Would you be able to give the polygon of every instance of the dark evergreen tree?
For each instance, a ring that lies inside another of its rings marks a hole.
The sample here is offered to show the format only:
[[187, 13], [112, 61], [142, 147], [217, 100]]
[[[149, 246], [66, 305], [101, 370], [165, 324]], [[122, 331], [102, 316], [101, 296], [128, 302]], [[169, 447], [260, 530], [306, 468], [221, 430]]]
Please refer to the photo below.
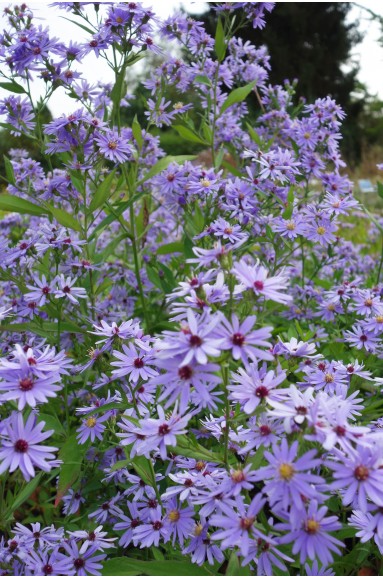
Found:
[[[307, 102], [312, 102], [315, 98], [331, 95], [344, 109], [347, 114], [347, 119], [343, 127], [344, 142], [343, 151], [351, 162], [359, 159], [361, 145], [361, 134], [358, 126], [359, 118], [363, 110], [364, 100], [357, 92], [360, 87], [357, 77], [358, 66], [350, 62], [351, 53], [354, 46], [363, 39], [356, 23], [347, 21], [347, 16], [353, 4], [345, 2], [278, 2], [272, 12], [267, 17], [266, 27], [262, 30], [254, 30], [251, 25], [241, 29], [237, 34], [256, 45], [266, 44], [271, 57], [270, 83], [281, 84], [286, 79], [298, 78], [297, 94], [306, 98]], [[217, 17], [213, 9], [198, 19], [205, 22], [209, 33], [214, 35]]]

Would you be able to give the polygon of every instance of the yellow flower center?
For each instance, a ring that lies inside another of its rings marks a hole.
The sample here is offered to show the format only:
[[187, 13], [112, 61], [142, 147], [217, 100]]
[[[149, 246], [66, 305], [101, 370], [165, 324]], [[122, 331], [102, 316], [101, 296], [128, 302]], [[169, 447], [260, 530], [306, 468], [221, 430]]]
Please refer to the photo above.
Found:
[[375, 319], [377, 323], [383, 323], [383, 315], [378, 315], [380, 316], [376, 316]]
[[255, 520], [255, 517], [251, 517], [247, 518], [242, 518], [240, 522], [240, 525], [241, 529], [246, 530], [248, 531], [252, 526]]
[[173, 107], [175, 110], [179, 110], [183, 108], [183, 106], [184, 106], [182, 102], [178, 102], [176, 103], [175, 103]]
[[97, 422], [96, 418], [92, 417], [89, 417], [86, 421], [86, 426], [90, 428], [96, 427], [95, 426]]
[[206, 179], [201, 179], [200, 182], [202, 186], [207, 188], [208, 187], [209, 187], [211, 183], [210, 180]]
[[199, 536], [200, 536], [203, 530], [203, 527], [201, 523], [197, 523], [194, 530], [194, 535], [198, 537]]
[[311, 135], [309, 132], [305, 132], [307, 133], [303, 133], [305, 134], [303, 135], [306, 140], [310, 139]]
[[117, 147], [117, 142], [115, 141], [109, 141], [108, 144], [108, 148], [112, 150], [115, 150]]
[[373, 304], [373, 302], [371, 298], [367, 298], [364, 303], [366, 306], [371, 307]]
[[295, 230], [296, 226], [294, 222], [290, 221], [291, 222], [288, 222], [286, 226], [287, 230], [291, 231]]
[[287, 463], [282, 463], [279, 467], [279, 473], [282, 479], [288, 481], [290, 481], [294, 475], [295, 471], [293, 466], [291, 464]]
[[330, 373], [326, 373], [325, 376], [325, 382], [328, 383], [333, 383], [334, 381], [334, 375]]
[[305, 526], [306, 533], [313, 534], [317, 533], [320, 527], [320, 523], [313, 519], [308, 519]]
[[241, 482], [245, 480], [245, 476], [242, 470], [236, 470], [231, 473], [231, 477], [234, 482], [237, 483]]
[[327, 310], [330, 311], [334, 311], [335, 309], [335, 304], [331, 303], [327, 305]]
[[168, 515], [169, 520], [172, 522], [177, 522], [180, 518], [180, 514], [178, 510], [171, 510]]
[[324, 227], [320, 226], [317, 229], [317, 233], [320, 235], [324, 235], [326, 231], [326, 229]]

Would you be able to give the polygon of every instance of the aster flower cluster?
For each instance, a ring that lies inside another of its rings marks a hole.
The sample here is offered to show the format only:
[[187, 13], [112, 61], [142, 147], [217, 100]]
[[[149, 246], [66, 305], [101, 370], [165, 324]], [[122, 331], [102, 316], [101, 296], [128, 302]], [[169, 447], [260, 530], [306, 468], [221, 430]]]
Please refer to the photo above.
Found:
[[[233, 30], [249, 20], [255, 28], [263, 28], [274, 3], [212, 3], [220, 23], [214, 39], [200, 22], [181, 13], [163, 21], [141, 3], [58, 2], [46, 10], [64, 9], [87, 36], [67, 45], [52, 36], [26, 5], [6, 8], [7, 25], [0, 37], [1, 85], [12, 93], [0, 102], [0, 114], [11, 133], [37, 139], [48, 161], [43, 165], [21, 148], [10, 150], [5, 160], [8, 188], [0, 197], [0, 245], [3, 257], [0, 264], [0, 486], [5, 489], [0, 506], [0, 574], [39, 575], [163, 574], [348, 575], [364, 565], [378, 571], [377, 562], [383, 553], [383, 419], [381, 413], [383, 309], [382, 261], [372, 251], [383, 233], [383, 218], [362, 213], [339, 152], [343, 111], [330, 96], [295, 107], [296, 82], [274, 87], [267, 82], [271, 63], [267, 50], [233, 36]], [[143, 116], [124, 127], [124, 107], [129, 105], [129, 71], [149, 50], [157, 56], [142, 84], [150, 93]], [[115, 74], [115, 85], [90, 85], [86, 78], [86, 55], [105, 59]], [[44, 125], [40, 110], [55, 90], [65, 91], [73, 99], [74, 107]], [[163, 126], [173, 126], [186, 153], [190, 142], [205, 149], [200, 155], [167, 156], [161, 146]], [[36, 103], [28, 87], [35, 77], [43, 78], [47, 93]], [[350, 237], [355, 220], [363, 220], [370, 246]], [[250, 100], [257, 113], [248, 119]]]

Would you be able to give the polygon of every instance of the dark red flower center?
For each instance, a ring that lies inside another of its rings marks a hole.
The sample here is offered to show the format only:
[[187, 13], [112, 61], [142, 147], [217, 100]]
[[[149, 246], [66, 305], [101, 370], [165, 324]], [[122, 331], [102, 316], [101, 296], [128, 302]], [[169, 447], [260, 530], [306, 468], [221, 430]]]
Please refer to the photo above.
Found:
[[33, 380], [29, 378], [24, 378], [20, 380], [19, 381], [19, 386], [20, 390], [25, 391], [29, 391], [33, 389]]
[[137, 368], [143, 368], [145, 364], [142, 358], [136, 358], [133, 363], [134, 367]]
[[201, 346], [202, 342], [202, 339], [197, 335], [191, 335], [189, 341], [191, 346], [193, 347], [197, 347]]
[[49, 564], [47, 564], [42, 567], [42, 571], [44, 572], [44, 575], [49, 575], [53, 573], [53, 567]]
[[42, 293], [46, 295], [49, 294], [50, 290], [51, 289], [47, 286], [46, 286], [42, 288]]
[[29, 445], [27, 441], [22, 439], [20, 439], [15, 442], [14, 447], [15, 451], [19, 452], [20, 453], [26, 453], [28, 449]]
[[166, 424], [161, 424], [163, 425], [159, 426], [158, 433], [163, 436], [169, 433], [170, 429], [168, 425]]
[[162, 527], [162, 523], [159, 521], [157, 521], [152, 524], [154, 530], [159, 531]]
[[63, 292], [66, 293], [70, 293], [71, 291], [70, 287], [69, 286], [65, 286], [63, 289]]
[[78, 558], [74, 560], [74, 567], [77, 569], [83, 568], [85, 564], [85, 562], [82, 558]]
[[268, 393], [268, 391], [267, 387], [263, 386], [258, 386], [255, 391], [255, 395], [260, 398], [264, 398], [267, 397]]
[[365, 466], [362, 465], [355, 468], [354, 473], [355, 478], [359, 481], [365, 481], [368, 479], [369, 475], [369, 469]]
[[344, 436], [346, 433], [346, 428], [345, 428], [342, 426], [337, 426], [334, 428], [334, 432], [339, 436]]
[[232, 337], [232, 341], [235, 346], [241, 346], [244, 344], [245, 340], [245, 336], [240, 333], [234, 333]]
[[264, 289], [264, 283], [262, 281], [256, 280], [258, 281], [255, 281], [253, 285], [256, 290], [260, 291]]
[[187, 380], [191, 378], [193, 374], [193, 372], [192, 368], [188, 365], [187, 365], [180, 368], [179, 367], [178, 374], [180, 378], [180, 379]]
[[303, 406], [298, 406], [294, 409], [296, 409], [297, 414], [302, 415], [306, 415], [307, 413], [307, 408]]
[[262, 436], [266, 436], [272, 433], [272, 431], [270, 427], [266, 425], [261, 425], [259, 429], [259, 431]]

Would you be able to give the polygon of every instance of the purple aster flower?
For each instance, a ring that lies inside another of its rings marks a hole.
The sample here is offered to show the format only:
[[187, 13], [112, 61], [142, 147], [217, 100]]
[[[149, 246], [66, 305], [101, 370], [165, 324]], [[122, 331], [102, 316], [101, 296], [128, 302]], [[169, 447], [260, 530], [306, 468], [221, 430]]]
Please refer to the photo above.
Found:
[[345, 546], [342, 542], [328, 533], [341, 529], [341, 524], [336, 516], [325, 517], [328, 510], [325, 506], [318, 507], [318, 501], [312, 500], [309, 505], [307, 511], [300, 514], [300, 516], [285, 523], [277, 523], [274, 527], [278, 530], [285, 531], [288, 533], [280, 539], [280, 543], [292, 543], [292, 554], [300, 554], [300, 563], [303, 564], [307, 559], [314, 560], [317, 556], [324, 566], [331, 564], [333, 557], [332, 553], [341, 554], [339, 547]]
[[100, 507], [98, 508], [88, 516], [90, 519], [94, 519], [97, 523], [105, 523], [110, 517], [115, 516], [119, 517], [123, 513], [121, 509], [117, 504], [121, 497], [120, 492], [118, 492], [114, 497], [109, 500], [102, 503]]
[[67, 495], [63, 496], [62, 500], [64, 504], [63, 512], [68, 515], [77, 513], [81, 505], [81, 503], [85, 503], [85, 498], [81, 496], [81, 493], [72, 489], [69, 489]]
[[69, 299], [72, 303], [77, 304], [79, 303], [77, 298], [87, 298], [87, 294], [85, 289], [78, 287], [74, 287], [74, 283], [76, 282], [77, 278], [72, 279], [69, 277], [65, 278], [62, 274], [57, 280], [58, 284], [58, 288], [55, 290], [54, 294], [56, 298], [60, 298], [65, 297]]
[[271, 348], [271, 344], [267, 341], [271, 336], [272, 327], [266, 327], [253, 331], [252, 330], [256, 320], [256, 316], [249, 316], [240, 324], [237, 315], [233, 314], [231, 323], [223, 316], [222, 321], [223, 329], [219, 329], [219, 335], [224, 336], [224, 340], [221, 346], [223, 350], [231, 349], [234, 360], [242, 359], [245, 364], [249, 358], [253, 361], [260, 360], [273, 360], [273, 355], [268, 351], [258, 349], [261, 347]]
[[319, 567], [318, 561], [316, 560], [315, 559], [311, 566], [307, 563], [304, 566], [306, 573], [307, 576], [335, 576], [335, 572], [330, 568], [323, 567]]
[[327, 465], [333, 471], [334, 481], [330, 484], [330, 488], [340, 490], [342, 496], [342, 500], [345, 505], [351, 504], [359, 508], [364, 511], [367, 511], [368, 507], [367, 499], [370, 499], [376, 506], [383, 507], [383, 469], [380, 468], [381, 462], [381, 454], [375, 449], [359, 446], [356, 449], [349, 447], [345, 456], [341, 451], [333, 449], [333, 452], [339, 461], [336, 462], [328, 460]]
[[373, 332], [367, 330], [364, 325], [358, 324], [353, 327], [353, 331], [345, 331], [345, 341], [349, 343], [354, 347], [358, 349], [365, 349], [368, 351], [372, 352], [376, 351], [377, 347], [380, 342], [380, 338], [376, 336]]
[[261, 402], [271, 397], [278, 399], [279, 393], [272, 390], [286, 379], [286, 374], [283, 370], [276, 373], [272, 370], [267, 371], [266, 363], [259, 368], [257, 363], [251, 363], [245, 369], [239, 368], [238, 373], [232, 375], [235, 384], [228, 386], [228, 390], [231, 392], [229, 398], [240, 402], [244, 412], [248, 414], [252, 414]]
[[186, 506], [188, 507], [181, 508], [177, 503], [177, 498], [172, 498], [166, 505], [166, 516], [164, 522], [165, 527], [169, 530], [168, 540], [172, 539], [172, 545], [175, 546], [176, 540], [183, 548], [185, 539], [186, 539], [191, 535], [195, 525], [194, 518], [195, 513], [193, 508]]
[[158, 450], [162, 459], [166, 459], [167, 455], [166, 445], [177, 446], [176, 436], [187, 433], [186, 425], [192, 416], [192, 413], [182, 416], [177, 413], [177, 405], [170, 417], [166, 418], [163, 408], [158, 405], [157, 408], [159, 419], [147, 418], [139, 421], [139, 430], [144, 439], [137, 442], [137, 454], [149, 457], [150, 452], [154, 450]]
[[206, 364], [208, 361], [208, 356], [218, 356], [221, 352], [222, 339], [217, 339], [216, 334], [218, 325], [221, 321], [221, 315], [217, 314], [213, 315], [205, 315], [197, 316], [190, 308], [187, 312], [187, 318], [188, 324], [181, 327], [181, 331], [179, 333], [163, 331], [164, 340], [156, 344], [157, 348], [160, 350], [159, 357], [164, 359], [178, 355], [184, 356], [179, 366], [188, 365], [194, 359], [201, 364]]
[[211, 526], [216, 526], [222, 529], [215, 532], [211, 535], [213, 540], [221, 540], [221, 549], [231, 548], [238, 545], [242, 556], [247, 556], [253, 538], [266, 538], [255, 526], [257, 514], [261, 511], [266, 501], [260, 494], [257, 494], [248, 505], [244, 503], [242, 495], [237, 497], [233, 505], [223, 502], [220, 504], [221, 513], [211, 516], [210, 521]]
[[79, 546], [74, 539], [68, 541], [64, 541], [62, 545], [68, 556], [62, 555], [62, 559], [71, 563], [71, 572], [72, 572], [79, 576], [96, 575], [101, 575], [100, 571], [102, 567], [101, 561], [105, 559], [106, 554], [93, 555], [97, 552], [97, 548], [93, 546], [89, 547], [87, 550], [80, 553]]
[[70, 560], [65, 556], [58, 553], [58, 548], [55, 548], [52, 552], [42, 550], [36, 551], [31, 548], [23, 554], [23, 560], [26, 566], [27, 572], [29, 571], [36, 576], [69, 576], [73, 571], [73, 566]]
[[301, 511], [304, 507], [305, 503], [308, 498], [315, 498], [318, 494], [318, 490], [312, 484], [323, 484], [323, 478], [310, 472], [321, 464], [321, 459], [313, 459], [316, 454], [316, 450], [310, 450], [297, 459], [299, 445], [296, 440], [290, 447], [284, 438], [279, 446], [273, 445], [273, 453], [266, 451], [264, 456], [270, 465], [263, 467], [257, 470], [255, 478], [259, 481], [265, 481], [265, 486], [264, 490], [268, 497], [271, 505], [279, 504], [285, 510], [292, 507]]
[[79, 530], [67, 533], [71, 536], [77, 540], [84, 540], [78, 553], [82, 554], [87, 551], [88, 547], [93, 547], [98, 550], [101, 550], [115, 547], [113, 543], [117, 538], [106, 538], [107, 532], [102, 531], [103, 526], [98, 526], [93, 530], [87, 531]]
[[283, 273], [270, 277], [266, 268], [259, 264], [249, 266], [243, 258], [240, 262], [235, 264], [232, 271], [240, 283], [235, 289], [235, 293], [241, 293], [245, 289], [249, 289], [253, 290], [255, 294], [263, 297], [268, 300], [272, 300], [284, 304], [290, 303], [292, 297], [281, 292], [281, 290], [286, 290], [289, 284], [289, 278]]
[[128, 144], [124, 138], [113, 131], [109, 131], [105, 134], [98, 134], [95, 138], [95, 143], [98, 145], [100, 154], [104, 156], [108, 160], [119, 163], [123, 163], [132, 158], [133, 149], [131, 145]]
[[154, 357], [149, 348], [146, 347], [144, 351], [137, 352], [137, 350], [130, 342], [128, 345], [122, 344], [123, 353], [114, 349], [113, 354], [119, 361], [112, 361], [111, 365], [119, 368], [112, 371], [113, 378], [120, 378], [128, 375], [131, 382], [135, 384], [141, 379], [146, 382], [149, 378], [159, 375], [157, 371], [151, 367], [155, 362]]
[[114, 524], [113, 529], [117, 531], [123, 530], [124, 532], [119, 540], [119, 545], [125, 548], [132, 542], [133, 538], [133, 533], [134, 529], [138, 527], [142, 523], [141, 514], [138, 509], [137, 504], [128, 501], [127, 505], [129, 509], [129, 517], [121, 513], [117, 519], [122, 520], [116, 524]]
[[0, 450], [0, 474], [9, 469], [11, 473], [19, 467], [26, 481], [28, 481], [35, 476], [35, 467], [47, 472], [53, 467], [57, 465], [53, 452], [58, 448], [38, 444], [54, 434], [53, 430], [42, 433], [45, 422], [39, 422], [36, 426], [36, 417], [32, 412], [24, 425], [23, 417], [21, 413], [13, 412], [10, 417], [6, 420], [5, 426], [1, 433], [1, 438], [2, 446]]
[[224, 561], [225, 557], [223, 553], [219, 547], [211, 542], [211, 539], [209, 533], [209, 525], [203, 517], [201, 517], [201, 522], [195, 526], [193, 535], [188, 546], [183, 550], [183, 554], [191, 554], [191, 562], [202, 566], [206, 560], [212, 565], [217, 561], [220, 565]]
[[312, 223], [308, 221], [306, 226], [305, 237], [309, 240], [316, 242], [323, 246], [329, 245], [335, 241], [335, 237], [334, 233], [337, 229], [337, 226], [333, 222], [326, 218], [322, 218], [316, 222]]
[[110, 413], [108, 412], [102, 416], [94, 415], [84, 419], [82, 425], [77, 430], [78, 433], [77, 438], [79, 444], [81, 445], [85, 443], [89, 438], [93, 444], [96, 439], [103, 440], [103, 433], [105, 429], [105, 425], [102, 424], [110, 418]]
[[268, 415], [274, 418], [279, 418], [284, 420], [284, 426], [286, 433], [291, 433], [295, 424], [300, 425], [304, 422], [307, 417], [309, 409], [314, 404], [314, 399], [313, 395], [314, 389], [309, 386], [303, 393], [294, 385], [290, 385], [289, 389], [284, 389], [281, 393], [278, 400], [272, 398], [268, 398], [268, 404], [272, 406], [273, 409], [268, 411]]
[[139, 525], [133, 531], [133, 542], [136, 547], [138, 544], [141, 549], [154, 545], [154, 546], [158, 547], [161, 539], [165, 541], [169, 538], [169, 525], [165, 524], [165, 519], [162, 517], [161, 506], [158, 506], [150, 511], [150, 522]]
[[41, 528], [41, 524], [39, 522], [31, 524], [31, 529], [19, 523], [17, 523], [13, 530], [13, 534], [22, 540], [26, 546], [33, 546], [37, 543], [42, 550], [46, 546], [51, 546], [62, 540], [64, 532], [63, 527], [58, 530], [52, 525], [49, 527]]
[[27, 288], [31, 290], [24, 295], [25, 299], [37, 302], [40, 307], [44, 306], [46, 302], [48, 296], [53, 292], [53, 288], [51, 284], [47, 281], [45, 275], [42, 275], [42, 278], [40, 280], [36, 275], [34, 278], [34, 282], [36, 286], [32, 285], [27, 285]]
[[300, 341], [298, 341], [296, 337], [292, 337], [289, 342], [284, 342], [279, 338], [281, 349], [280, 348], [281, 353], [287, 356], [298, 357], [311, 358], [315, 358], [319, 356], [316, 353], [316, 348], [315, 343], [311, 343]]

